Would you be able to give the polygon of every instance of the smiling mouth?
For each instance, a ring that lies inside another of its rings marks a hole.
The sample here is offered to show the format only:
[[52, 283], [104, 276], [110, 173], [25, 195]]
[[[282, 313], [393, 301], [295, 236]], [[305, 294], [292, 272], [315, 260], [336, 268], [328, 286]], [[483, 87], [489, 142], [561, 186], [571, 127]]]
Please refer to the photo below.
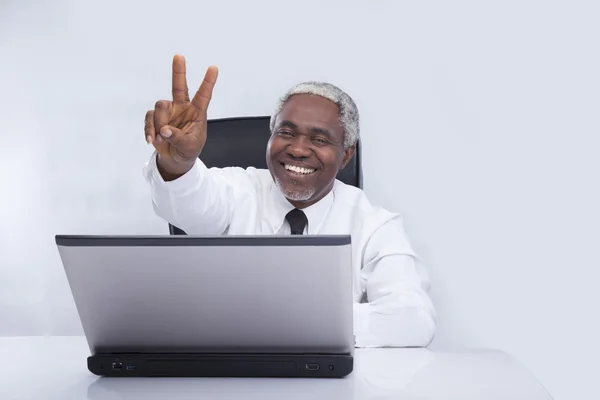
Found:
[[282, 165], [286, 171], [287, 171], [295, 175], [299, 175], [304, 176], [312, 174], [317, 170], [313, 168], [311, 168], [301, 167], [289, 164], [283, 163], [282, 164]]

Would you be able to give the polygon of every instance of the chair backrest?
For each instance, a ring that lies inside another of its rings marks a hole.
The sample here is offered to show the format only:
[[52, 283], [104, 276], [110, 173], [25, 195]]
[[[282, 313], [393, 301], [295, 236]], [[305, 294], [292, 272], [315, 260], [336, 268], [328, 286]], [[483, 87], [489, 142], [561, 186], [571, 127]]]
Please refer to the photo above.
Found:
[[[267, 169], [266, 156], [266, 148], [270, 135], [270, 116], [258, 116], [254, 117], [239, 117], [208, 120], [208, 132], [207, 141], [201, 155], [202, 160], [207, 167], [216, 167], [220, 168], [233, 166], [245, 168], [252, 167], [263, 169]], [[362, 188], [362, 175], [360, 142], [358, 142], [354, 157], [338, 174], [337, 179], [349, 185]], [[175, 226], [169, 225], [171, 235], [179, 235], [186, 233]]]

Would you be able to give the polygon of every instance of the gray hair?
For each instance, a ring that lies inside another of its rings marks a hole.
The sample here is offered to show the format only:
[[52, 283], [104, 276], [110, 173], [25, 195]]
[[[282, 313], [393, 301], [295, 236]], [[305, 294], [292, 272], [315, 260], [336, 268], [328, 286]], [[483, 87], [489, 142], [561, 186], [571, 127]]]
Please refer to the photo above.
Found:
[[351, 97], [339, 88], [331, 84], [323, 82], [305, 82], [296, 85], [289, 90], [285, 95], [280, 98], [270, 119], [270, 126], [271, 132], [273, 132], [276, 118], [283, 108], [285, 104], [293, 95], [302, 94], [307, 94], [319, 96], [334, 102], [339, 107], [339, 115], [344, 135], [344, 150], [354, 145], [360, 137], [359, 120], [359, 115], [357, 107]]

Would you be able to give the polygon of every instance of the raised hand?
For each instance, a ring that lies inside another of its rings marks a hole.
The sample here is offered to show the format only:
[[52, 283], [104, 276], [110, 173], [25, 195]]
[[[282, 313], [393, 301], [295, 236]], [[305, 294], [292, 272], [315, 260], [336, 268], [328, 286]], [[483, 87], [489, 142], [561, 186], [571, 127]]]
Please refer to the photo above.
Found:
[[146, 141], [153, 144], [158, 153], [158, 167], [165, 180], [172, 180], [186, 173], [193, 165], [196, 159], [200, 154], [206, 142], [207, 128], [207, 110], [218, 75], [218, 69], [214, 66], [208, 67], [202, 84], [190, 102], [188, 91], [185, 58], [177, 54], [173, 59], [172, 86], [172, 101], [160, 100], [156, 102], [155, 109], [147, 112], [145, 119], [145, 131]]

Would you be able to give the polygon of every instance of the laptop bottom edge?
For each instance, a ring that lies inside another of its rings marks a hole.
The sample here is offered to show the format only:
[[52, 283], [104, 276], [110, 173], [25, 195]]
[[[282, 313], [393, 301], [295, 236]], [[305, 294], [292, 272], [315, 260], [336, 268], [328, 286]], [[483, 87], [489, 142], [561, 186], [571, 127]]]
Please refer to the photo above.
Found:
[[199, 354], [138, 353], [108, 353], [89, 356], [87, 362], [89, 371], [98, 376], [111, 377], [224, 377], [317, 378], [342, 378], [350, 374], [353, 369], [353, 356], [349, 354]]

